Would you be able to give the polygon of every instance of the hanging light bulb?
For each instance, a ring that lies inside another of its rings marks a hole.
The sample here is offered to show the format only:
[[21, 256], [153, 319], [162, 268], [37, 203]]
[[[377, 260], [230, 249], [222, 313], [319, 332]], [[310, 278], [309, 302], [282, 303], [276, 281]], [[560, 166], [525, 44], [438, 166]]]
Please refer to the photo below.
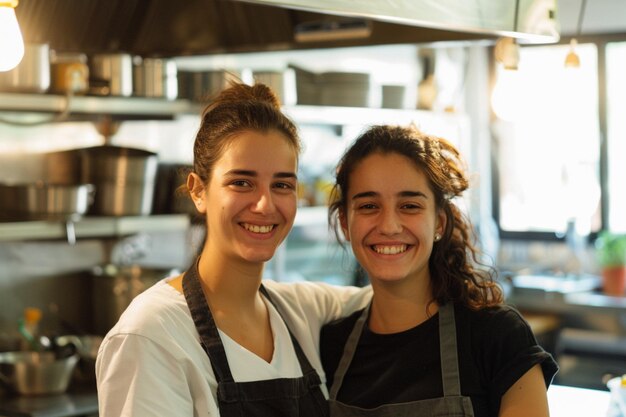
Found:
[[496, 82], [491, 97], [491, 104], [493, 112], [499, 119], [511, 122], [516, 120], [522, 106], [521, 82], [518, 70], [507, 70], [501, 68], [498, 72]]
[[24, 44], [21, 32], [17, 20], [14, 9], [18, 4], [18, 0], [0, 0], [0, 71], [8, 71], [16, 67], [20, 62], [24, 54]]
[[517, 70], [519, 63], [519, 46], [513, 38], [509, 37], [505, 37], [499, 39], [496, 43], [494, 50], [495, 60], [503, 64], [504, 69], [509, 70]]
[[[578, 55], [575, 50], [577, 45], [577, 40], [573, 37], [570, 42], [570, 50], [566, 56], [564, 64], [565, 68], [580, 68], [580, 59]], [[581, 36], [582, 27], [586, 5], [586, 0], [582, 0], [579, 12], [577, 27], [577, 36]]]
[[513, 38], [507, 37], [498, 40], [494, 49], [494, 54], [496, 62], [500, 64], [495, 84], [491, 98], [491, 103], [494, 114], [501, 120], [509, 121], [513, 121], [517, 115], [520, 107], [519, 98], [519, 77], [518, 73], [519, 59], [519, 46]]
[[579, 68], [580, 66], [580, 59], [577, 53], [576, 52], [577, 40], [573, 38], [570, 42], [570, 50], [566, 56], [564, 64], [566, 68]]

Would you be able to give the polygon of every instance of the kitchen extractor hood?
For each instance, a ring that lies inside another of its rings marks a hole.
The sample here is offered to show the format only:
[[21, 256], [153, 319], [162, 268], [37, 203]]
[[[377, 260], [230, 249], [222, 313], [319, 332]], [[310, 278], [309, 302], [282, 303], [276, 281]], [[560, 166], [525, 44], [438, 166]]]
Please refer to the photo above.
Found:
[[83, 52], [89, 54], [118, 51], [147, 56], [178, 56], [230, 52], [243, 52], [391, 44], [492, 39], [505, 35], [517, 37], [523, 42], [553, 42], [557, 40], [556, 0], [411, 0], [268, 0], [250, 1], [228, 0], [188, 0], [182, 1], [160, 0], [21, 0], [16, 12], [26, 42], [45, 43], [58, 52]]
[[247, 2], [303, 10], [331, 15], [358, 17], [397, 24], [455, 32], [480, 34], [490, 36], [508, 36], [532, 43], [546, 43], [558, 41], [559, 37], [556, 19], [556, 0], [406, 0], [238, 0]]

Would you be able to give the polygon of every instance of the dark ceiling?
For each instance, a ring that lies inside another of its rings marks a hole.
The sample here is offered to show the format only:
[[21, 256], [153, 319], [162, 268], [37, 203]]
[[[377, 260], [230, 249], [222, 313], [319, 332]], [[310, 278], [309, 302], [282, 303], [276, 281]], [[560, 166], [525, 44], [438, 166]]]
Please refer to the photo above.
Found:
[[380, 22], [369, 22], [372, 30], [370, 37], [358, 39], [338, 39], [327, 41], [299, 43], [294, 40], [294, 26], [304, 22], [333, 19], [337, 17], [276, 7], [252, 4], [229, 0], [53, 0], [20, 0], [16, 12], [26, 43], [48, 43], [51, 48], [59, 52], [83, 52], [89, 54], [107, 52], [125, 52], [146, 56], [173, 56], [198, 55], [225, 52], [242, 52], [401, 43], [425, 43], [439, 41], [484, 39], [485, 35], [454, 32]]

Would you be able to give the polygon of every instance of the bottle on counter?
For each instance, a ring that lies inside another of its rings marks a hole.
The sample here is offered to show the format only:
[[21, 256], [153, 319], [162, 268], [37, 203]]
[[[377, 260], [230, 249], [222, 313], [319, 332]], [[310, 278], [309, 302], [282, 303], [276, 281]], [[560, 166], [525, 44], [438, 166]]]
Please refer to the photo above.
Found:
[[32, 350], [39, 351], [42, 347], [39, 338], [39, 325], [42, 317], [42, 313], [41, 309], [33, 307], [28, 307], [24, 309], [23, 318], [20, 319], [18, 323], [18, 330], [23, 339], [22, 341], [21, 350]]

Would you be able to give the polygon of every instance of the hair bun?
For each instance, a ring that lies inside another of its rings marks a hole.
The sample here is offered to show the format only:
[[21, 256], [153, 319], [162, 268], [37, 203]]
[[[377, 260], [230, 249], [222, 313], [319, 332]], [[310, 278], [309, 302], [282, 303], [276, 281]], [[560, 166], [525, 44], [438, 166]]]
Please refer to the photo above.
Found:
[[260, 83], [256, 83], [252, 86], [239, 82], [232, 82], [227, 89], [223, 90], [218, 96], [215, 101], [225, 104], [227, 103], [247, 101], [254, 102], [264, 102], [276, 109], [280, 109], [280, 102], [276, 95], [271, 88], [264, 84]]

